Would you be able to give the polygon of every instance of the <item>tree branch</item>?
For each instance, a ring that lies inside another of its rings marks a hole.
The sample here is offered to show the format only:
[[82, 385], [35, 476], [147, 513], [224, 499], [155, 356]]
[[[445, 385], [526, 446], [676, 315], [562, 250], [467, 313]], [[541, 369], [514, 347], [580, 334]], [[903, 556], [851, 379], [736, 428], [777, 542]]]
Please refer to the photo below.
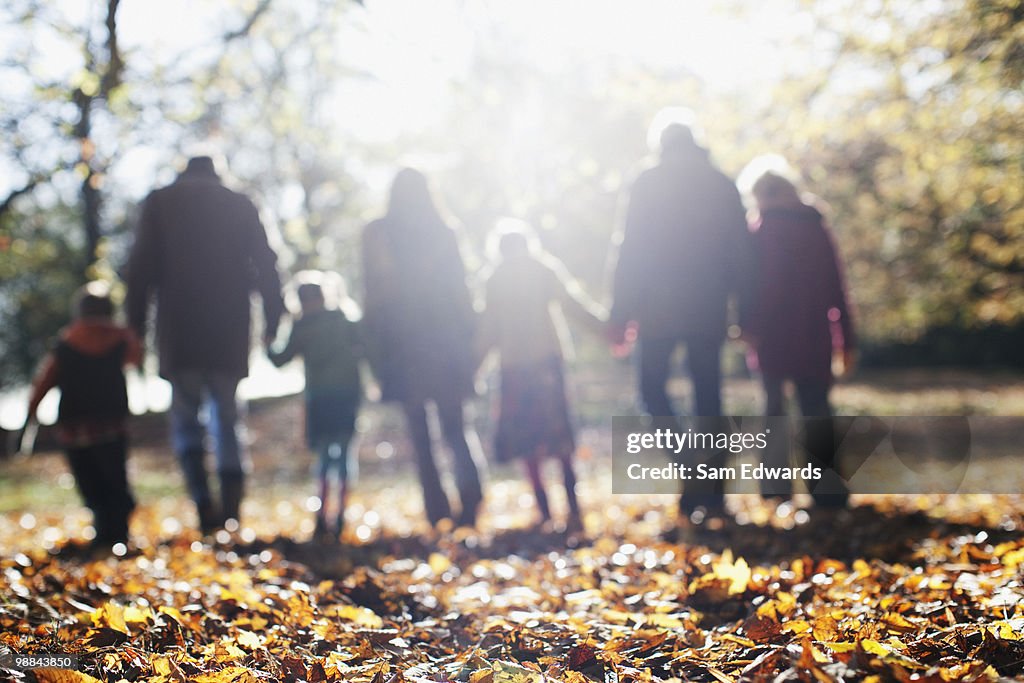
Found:
[[107, 7], [106, 26], [108, 34], [106, 43], [107, 59], [107, 65], [101, 83], [100, 96], [106, 98], [121, 82], [121, 75], [124, 63], [119, 49], [116, 14], [121, 0], [109, 0]]
[[236, 30], [227, 32], [223, 36], [223, 42], [227, 43], [243, 37], [247, 36], [257, 21], [269, 9], [272, 0], [262, 0], [249, 16], [243, 26]]
[[38, 175], [30, 178], [25, 185], [10, 192], [0, 205], [0, 221], [10, 211], [15, 200], [21, 196], [29, 193], [37, 187], [46, 177]]

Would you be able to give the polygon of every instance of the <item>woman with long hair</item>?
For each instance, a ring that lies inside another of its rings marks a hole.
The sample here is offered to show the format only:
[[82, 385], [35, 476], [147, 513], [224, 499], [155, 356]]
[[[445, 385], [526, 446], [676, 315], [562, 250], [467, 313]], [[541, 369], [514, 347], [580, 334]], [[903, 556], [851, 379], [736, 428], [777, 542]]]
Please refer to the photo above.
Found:
[[[482, 499], [478, 437], [465, 426], [463, 402], [473, 393], [473, 340], [475, 316], [456, 237], [437, 209], [424, 174], [408, 167], [395, 175], [385, 216], [368, 224], [363, 233], [363, 267], [365, 291], [365, 323], [370, 361], [381, 387], [382, 400], [401, 403], [413, 443], [427, 517], [433, 526], [445, 518], [453, 518], [459, 526], [474, 526]], [[454, 454], [455, 479], [460, 503], [459, 515], [454, 517], [435, 463], [426, 406], [435, 405], [444, 438]]]

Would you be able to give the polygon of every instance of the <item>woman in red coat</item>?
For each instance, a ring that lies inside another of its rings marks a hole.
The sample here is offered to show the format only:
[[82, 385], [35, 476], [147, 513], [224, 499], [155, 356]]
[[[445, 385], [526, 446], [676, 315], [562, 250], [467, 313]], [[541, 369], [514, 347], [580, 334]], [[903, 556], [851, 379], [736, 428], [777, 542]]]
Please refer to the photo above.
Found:
[[[792, 382], [803, 418], [820, 418], [806, 422], [806, 448], [810, 456], [828, 470], [834, 465], [835, 447], [828, 396], [833, 381], [832, 360], [834, 352], [840, 351], [848, 367], [855, 347], [855, 335], [841, 270], [832, 238], [820, 212], [802, 200], [794, 184], [775, 172], [766, 172], [757, 179], [752, 190], [759, 214], [752, 227], [758, 262], [758, 274], [754, 308], [746, 326], [763, 380], [766, 400], [765, 415], [785, 416], [785, 383]], [[830, 491], [812, 489], [817, 504], [837, 507], [846, 505], [847, 491], [836, 482]], [[775, 496], [788, 497], [788, 481], [763, 482], [763, 493]]]

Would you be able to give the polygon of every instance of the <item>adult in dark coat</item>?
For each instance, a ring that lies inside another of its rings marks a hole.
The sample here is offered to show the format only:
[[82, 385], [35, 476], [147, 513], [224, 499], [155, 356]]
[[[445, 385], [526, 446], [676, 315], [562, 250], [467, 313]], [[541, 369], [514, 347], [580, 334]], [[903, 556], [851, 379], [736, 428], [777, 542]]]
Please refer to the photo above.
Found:
[[[156, 294], [156, 339], [161, 375], [172, 384], [172, 442], [183, 468], [189, 492], [197, 506], [201, 526], [206, 532], [230, 519], [237, 520], [248, 463], [237, 434], [239, 409], [236, 397], [237, 383], [248, 374], [251, 292], [258, 291], [262, 300], [266, 338], [273, 339], [284, 307], [274, 252], [269, 245], [255, 205], [245, 196], [223, 186], [209, 157], [194, 157], [172, 185], [153, 191], [145, 200], [127, 270], [127, 312], [130, 323], [144, 340], [151, 295]], [[210, 402], [210, 431], [215, 438], [221, 503], [218, 511], [210, 495], [203, 443], [204, 430], [199, 418], [204, 397]]]
[[479, 475], [479, 448], [476, 436], [465, 428], [463, 403], [473, 392], [473, 340], [475, 316], [455, 235], [442, 219], [432, 199], [425, 177], [415, 169], [402, 169], [393, 180], [387, 215], [368, 224], [363, 233], [363, 265], [365, 292], [364, 321], [369, 339], [368, 354], [382, 391], [382, 399], [401, 402], [413, 442], [427, 516], [432, 524], [453, 516], [449, 500], [442, 487], [434, 458], [426, 411], [427, 403], [435, 404], [443, 434], [455, 457], [455, 477], [461, 505], [458, 524], [472, 526], [483, 498]]
[[[636, 325], [639, 344], [639, 378], [641, 398], [647, 412], [653, 416], [677, 416], [667, 391], [672, 354], [681, 345], [685, 346], [688, 366], [694, 389], [694, 414], [705, 417], [721, 415], [721, 384], [720, 351], [726, 335], [729, 297], [744, 293], [752, 259], [744, 208], [734, 183], [711, 163], [707, 151], [696, 144], [690, 127], [672, 122], [661, 132], [661, 162], [640, 174], [632, 187], [613, 285], [613, 304], [610, 315], [612, 343], [622, 343], [628, 323]], [[720, 495], [717, 491], [705, 502], [720, 506]]]
[[[766, 416], [785, 416], [784, 383], [793, 382], [802, 415], [809, 420], [806, 427], [807, 450], [820, 466], [830, 470], [834, 466], [835, 445], [828, 394], [833, 381], [832, 357], [835, 351], [842, 352], [845, 367], [851, 365], [856, 342], [854, 327], [837, 253], [822, 215], [815, 207], [804, 202], [791, 182], [779, 174], [767, 171], [753, 183], [752, 193], [757, 202], [759, 215], [752, 227], [758, 263], [754, 302], [745, 330], [755, 355], [756, 364], [762, 375], [766, 401]], [[811, 490], [818, 504], [835, 507], [846, 504], [846, 487], [833, 477], [826, 483], [833, 488], [830, 492]], [[785, 497], [792, 493], [787, 481], [762, 482], [764, 494]]]

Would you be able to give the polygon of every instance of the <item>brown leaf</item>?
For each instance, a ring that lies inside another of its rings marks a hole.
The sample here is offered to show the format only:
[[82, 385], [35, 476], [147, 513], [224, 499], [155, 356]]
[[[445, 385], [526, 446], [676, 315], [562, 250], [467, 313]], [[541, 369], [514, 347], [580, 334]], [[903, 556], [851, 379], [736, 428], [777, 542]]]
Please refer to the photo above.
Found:
[[49, 668], [39, 668], [31, 670], [36, 679], [40, 683], [103, 683], [98, 679], [81, 672], [67, 669]]

